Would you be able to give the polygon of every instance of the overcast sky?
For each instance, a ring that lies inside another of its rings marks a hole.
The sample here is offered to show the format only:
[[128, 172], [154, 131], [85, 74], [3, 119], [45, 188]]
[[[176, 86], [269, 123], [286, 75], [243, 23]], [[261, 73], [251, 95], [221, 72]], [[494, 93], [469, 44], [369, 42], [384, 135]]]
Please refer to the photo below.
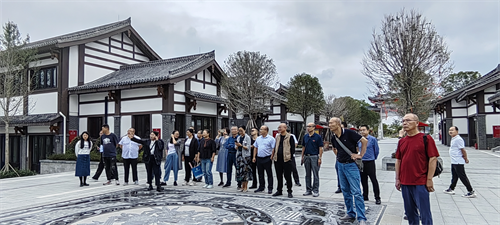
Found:
[[218, 63], [222, 66], [229, 55], [240, 50], [258, 51], [274, 60], [281, 82], [286, 84], [293, 75], [304, 72], [319, 77], [325, 93], [364, 99], [370, 95], [367, 81], [361, 73], [361, 60], [371, 44], [373, 30], [379, 30], [384, 15], [393, 14], [404, 8], [408, 10], [415, 9], [422, 13], [436, 28], [439, 35], [443, 36], [450, 50], [455, 72], [462, 71], [478, 71], [483, 75], [494, 69], [500, 63], [500, 0], [396, 1], [257, 1], [124, 1], [64, 1], [56, 0], [46, 1], [0, 0], [0, 21], [2, 25], [9, 20], [17, 23], [22, 34], [30, 34], [31, 42], [121, 20], [132, 17], [132, 25], [153, 49], [163, 58], [169, 58], [215, 50]]

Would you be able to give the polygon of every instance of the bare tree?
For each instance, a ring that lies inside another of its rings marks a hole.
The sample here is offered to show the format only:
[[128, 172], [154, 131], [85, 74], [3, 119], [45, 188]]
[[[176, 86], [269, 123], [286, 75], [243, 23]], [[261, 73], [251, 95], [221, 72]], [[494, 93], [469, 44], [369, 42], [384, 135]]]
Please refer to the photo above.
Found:
[[333, 94], [329, 94], [324, 97], [325, 104], [323, 109], [321, 110], [321, 114], [325, 116], [328, 122], [332, 117], [340, 117], [345, 110], [346, 108], [346, 102], [344, 98], [338, 98], [334, 95]]
[[31, 76], [34, 76], [35, 72], [30, 67], [30, 63], [33, 68], [36, 57], [37, 50], [33, 48], [27, 48], [26, 46], [29, 42], [29, 36], [23, 39], [15, 23], [8, 21], [3, 27], [3, 33], [0, 37], [0, 105], [3, 115], [0, 119], [5, 125], [5, 164], [1, 171], [7, 171], [14, 168], [10, 165], [9, 132], [9, 125], [13, 116], [22, 114], [27, 111], [27, 104], [30, 88], [29, 84]]
[[389, 94], [398, 109], [398, 114], [403, 115], [410, 112], [417, 113], [424, 121], [428, 116], [432, 101], [435, 97], [435, 92], [441, 81], [452, 69], [448, 49], [442, 37], [438, 35], [433, 25], [429, 22], [419, 13], [414, 10], [408, 12], [404, 10], [394, 15], [389, 15], [382, 21], [381, 34], [374, 32], [370, 50], [366, 52], [362, 63], [364, 68], [363, 73], [370, 81], [375, 89], [371, 91], [377, 94]]
[[221, 87], [227, 99], [228, 108], [234, 112], [248, 115], [250, 119], [247, 126], [248, 129], [256, 126], [255, 121], [259, 114], [262, 114], [269, 110], [269, 106], [268, 102], [272, 97], [270, 93], [270, 87], [276, 86], [278, 82], [278, 78], [273, 60], [269, 58], [265, 55], [261, 55], [260, 52], [239, 51], [229, 56], [225, 62], [224, 69], [227, 76], [221, 81]]

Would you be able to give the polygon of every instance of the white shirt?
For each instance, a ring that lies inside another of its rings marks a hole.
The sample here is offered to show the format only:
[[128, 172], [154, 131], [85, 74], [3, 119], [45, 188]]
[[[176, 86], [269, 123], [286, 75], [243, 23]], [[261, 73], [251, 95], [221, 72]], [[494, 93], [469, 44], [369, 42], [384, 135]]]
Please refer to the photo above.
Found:
[[186, 139], [185, 144], [185, 149], [184, 153], [185, 151], [185, 156], [190, 156], [189, 154], [189, 150], [190, 144], [193, 138], [189, 138], [191, 139]]
[[156, 139], [155, 141], [151, 141], [150, 146], [149, 145], [151, 155], [155, 155], [154, 154], [155, 149], [154, 146], [156, 142]]
[[[122, 158], [127, 159], [137, 159], [139, 155], [139, 148], [140, 144], [132, 141], [128, 136], [123, 136], [119, 143], [121, 146], [122, 144]], [[136, 136], [134, 136], [135, 138], [140, 139], [140, 137]]]
[[450, 156], [451, 160], [451, 164], [465, 164], [465, 160], [463, 157], [463, 155], [461, 149], [465, 148], [465, 144], [463, 139], [458, 135], [457, 135], [451, 139], [451, 141], [449, 151]]
[[78, 156], [79, 154], [86, 155], [90, 154], [91, 149], [92, 145], [91, 142], [89, 145], [89, 141], [85, 141], [84, 144], [84, 148], [80, 148], [80, 146], [81, 140], [77, 142], [75, 146], [75, 155]]
[[168, 155], [176, 153], [175, 145], [169, 141], [168, 144], [168, 151], [167, 153]]

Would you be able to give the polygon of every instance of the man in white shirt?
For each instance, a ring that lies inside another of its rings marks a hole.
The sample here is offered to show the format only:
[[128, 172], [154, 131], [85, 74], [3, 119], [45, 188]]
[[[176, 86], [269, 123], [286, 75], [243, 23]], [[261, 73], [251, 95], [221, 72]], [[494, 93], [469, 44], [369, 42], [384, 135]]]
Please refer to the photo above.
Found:
[[465, 172], [464, 165], [469, 163], [469, 162], [465, 148], [464, 140], [458, 135], [458, 127], [453, 126], [449, 128], [449, 133], [452, 138], [451, 141], [449, 151], [452, 167], [452, 182], [448, 189], [444, 190], [443, 192], [451, 195], [455, 194], [454, 190], [456, 186], [458, 179], [460, 179], [462, 183], [466, 186], [468, 193], [461, 196], [467, 198], [472, 198], [477, 197], [473, 189]]
[[140, 140], [140, 137], [136, 136], [134, 127], [127, 130], [127, 136], [122, 137], [119, 144], [122, 150], [122, 154], [124, 169], [124, 178], [125, 182], [124, 185], [128, 185], [129, 175], [129, 170], [131, 165], [132, 169], [132, 173], [134, 184], [138, 185], [137, 165], [137, 161], [139, 153], [139, 149], [143, 146], [136, 142], [130, 141], [134, 137]]

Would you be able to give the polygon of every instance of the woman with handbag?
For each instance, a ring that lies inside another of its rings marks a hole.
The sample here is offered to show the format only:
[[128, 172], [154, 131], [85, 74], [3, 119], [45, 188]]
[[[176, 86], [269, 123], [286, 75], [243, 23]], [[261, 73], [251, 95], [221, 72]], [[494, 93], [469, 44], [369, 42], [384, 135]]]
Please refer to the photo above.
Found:
[[170, 172], [172, 169], [174, 173], [174, 181], [173, 185], [177, 187], [178, 171], [180, 166], [179, 159], [180, 145], [180, 141], [178, 141], [179, 137], [179, 132], [176, 130], [172, 132], [170, 140], [168, 142], [166, 151], [167, 155], [166, 161], [164, 166], [165, 172], [164, 178], [163, 179], [165, 183], [169, 180]]
[[84, 131], [80, 136], [80, 140], [76, 143], [75, 148], [75, 154], [77, 157], [76, 167], [75, 172], [75, 176], [78, 176], [80, 180], [80, 187], [86, 186], [90, 186], [86, 182], [87, 176], [91, 175], [90, 174], [90, 151], [92, 147], [92, 143], [89, 138], [90, 138], [88, 132]]
[[[194, 184], [192, 180], [190, 183], [191, 177], [191, 166], [194, 166], [193, 162], [194, 162], [196, 154], [197, 154], [198, 146], [198, 142], [194, 137], [194, 130], [189, 128], [186, 132], [186, 137], [187, 137], [184, 142], [184, 146], [182, 149], [182, 161], [184, 161], [185, 173], [185, 181], [183, 185], [184, 186], [188, 186], [186, 185], [193, 186]], [[194, 181], [194, 176], [193, 179]]]
[[219, 148], [217, 162], [216, 169], [219, 173], [220, 179], [221, 180], [218, 186], [222, 186], [224, 185], [223, 178], [223, 174], [228, 172], [227, 171], [227, 158], [228, 152], [224, 145], [226, 142], [228, 138], [229, 129], [228, 128], [224, 128], [219, 131], [222, 135], [220, 136], [218, 140], [219, 144]]

